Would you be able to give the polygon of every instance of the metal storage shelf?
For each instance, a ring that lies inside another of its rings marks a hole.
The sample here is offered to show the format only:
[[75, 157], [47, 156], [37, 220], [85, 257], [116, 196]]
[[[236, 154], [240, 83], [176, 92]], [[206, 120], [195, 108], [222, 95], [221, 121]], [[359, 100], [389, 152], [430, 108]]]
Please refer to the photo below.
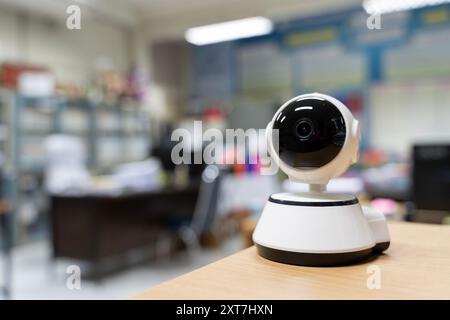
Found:
[[[42, 144], [45, 138], [50, 134], [60, 133], [69, 134], [82, 138], [86, 145], [88, 157], [87, 163], [92, 172], [102, 172], [118, 163], [142, 159], [147, 156], [149, 150], [141, 150], [141, 155], [133, 154], [135, 158], [130, 157], [127, 151], [130, 139], [139, 139], [149, 146], [149, 127], [145, 120], [150, 116], [136, 105], [131, 106], [107, 105], [100, 103], [95, 103], [85, 99], [69, 99], [62, 97], [28, 98], [9, 90], [0, 90], [0, 126], [6, 130], [5, 138], [0, 139], [0, 147], [5, 159], [4, 165], [14, 176], [14, 183], [10, 185], [10, 194], [14, 195], [11, 200], [17, 212], [23, 201], [33, 204], [37, 203], [35, 197], [42, 197], [44, 193], [42, 182], [45, 168], [45, 150]], [[111, 143], [117, 145], [119, 149], [114, 159], [108, 159], [108, 155], [100, 154], [105, 148], [100, 145], [105, 138]], [[13, 218], [14, 228], [14, 239], [23, 241], [18, 234], [27, 226], [21, 226], [16, 213]], [[107, 119], [106, 124], [100, 120], [101, 116]], [[32, 183], [30, 188], [30, 179], [37, 181]], [[128, 121], [122, 120], [124, 116]]]

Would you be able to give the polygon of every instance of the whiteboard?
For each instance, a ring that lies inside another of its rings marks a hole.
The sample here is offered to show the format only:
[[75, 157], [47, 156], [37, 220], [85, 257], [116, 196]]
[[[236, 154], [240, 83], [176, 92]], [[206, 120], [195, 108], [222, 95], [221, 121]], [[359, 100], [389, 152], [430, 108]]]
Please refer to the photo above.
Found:
[[327, 45], [310, 47], [299, 50], [293, 52], [292, 57], [293, 66], [298, 70], [295, 78], [299, 83], [295, 83], [295, 87], [300, 87], [307, 91], [330, 92], [344, 88], [360, 87], [365, 82], [367, 71], [364, 55], [360, 52], [355, 52], [349, 51], [339, 44], [332, 43]]
[[369, 92], [371, 129], [371, 146], [385, 151], [399, 153], [406, 156], [410, 153], [413, 143], [434, 143], [445, 142], [450, 143], [450, 79], [443, 81], [418, 81], [406, 83], [387, 83], [383, 85], [373, 87]]
[[240, 87], [242, 96], [246, 98], [267, 99], [273, 100], [280, 99], [281, 101], [290, 97], [292, 88], [291, 73], [291, 68], [289, 58], [280, 49], [278, 45], [272, 42], [265, 42], [243, 46], [238, 50], [238, 61], [240, 68]]
[[429, 78], [439, 76], [447, 76], [450, 72], [450, 29], [446, 28], [439, 30], [431, 30], [419, 32], [405, 45], [399, 48], [392, 48], [386, 52], [385, 62], [386, 80], [393, 81]]

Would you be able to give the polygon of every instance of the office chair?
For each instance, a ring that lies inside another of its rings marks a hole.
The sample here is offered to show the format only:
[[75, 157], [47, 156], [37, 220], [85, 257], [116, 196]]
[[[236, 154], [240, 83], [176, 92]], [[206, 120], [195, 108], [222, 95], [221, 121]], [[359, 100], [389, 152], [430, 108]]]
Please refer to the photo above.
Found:
[[[221, 180], [221, 171], [216, 165], [208, 165], [202, 172], [198, 195], [192, 219], [186, 223], [178, 224], [175, 228], [174, 232], [177, 238], [181, 240], [185, 244], [188, 254], [192, 257], [200, 248], [200, 236], [212, 227], [217, 211]], [[158, 252], [170, 252], [171, 244], [166, 238], [161, 240]]]
[[198, 198], [196, 204], [192, 221], [190, 225], [185, 225], [180, 228], [178, 232], [180, 238], [186, 245], [189, 250], [195, 250], [200, 247], [199, 240], [200, 236], [211, 228], [215, 218], [217, 211], [219, 194], [220, 190], [221, 174], [220, 169], [214, 165], [208, 165], [202, 172]]

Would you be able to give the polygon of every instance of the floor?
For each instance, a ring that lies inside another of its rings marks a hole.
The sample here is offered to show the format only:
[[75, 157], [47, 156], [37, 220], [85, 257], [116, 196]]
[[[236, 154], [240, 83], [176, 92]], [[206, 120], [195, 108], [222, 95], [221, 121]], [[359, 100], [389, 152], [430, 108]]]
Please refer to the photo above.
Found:
[[111, 275], [100, 281], [93, 282], [83, 279], [83, 268], [81, 266], [80, 289], [70, 289], [67, 283], [71, 274], [66, 274], [67, 267], [78, 262], [66, 260], [60, 260], [56, 263], [49, 263], [50, 251], [49, 244], [45, 241], [24, 245], [15, 249], [13, 253], [13, 276], [12, 299], [127, 299], [151, 287], [229, 255], [241, 249], [242, 244], [239, 237], [229, 239], [218, 248], [202, 249], [190, 255], [181, 254], [140, 265]]

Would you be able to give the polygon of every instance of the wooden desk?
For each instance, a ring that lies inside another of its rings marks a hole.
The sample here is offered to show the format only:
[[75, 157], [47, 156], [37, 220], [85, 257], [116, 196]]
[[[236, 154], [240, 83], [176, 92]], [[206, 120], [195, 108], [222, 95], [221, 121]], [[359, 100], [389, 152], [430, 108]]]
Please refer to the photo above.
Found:
[[[93, 275], [100, 276], [107, 273], [109, 258], [123, 256], [136, 249], [154, 246], [160, 233], [175, 221], [192, 219], [197, 198], [198, 184], [180, 189], [171, 188], [151, 192], [131, 193], [120, 195], [108, 195], [90, 194], [78, 196], [60, 195], [52, 195], [51, 200], [51, 208], [50, 213], [52, 229], [53, 258], [65, 257], [83, 260], [91, 263]], [[127, 259], [119, 259], [123, 262]]]
[[[267, 260], [258, 256], [254, 246], [236, 254], [155, 287], [135, 297], [137, 299], [450, 299], [450, 226], [444, 226], [399, 222], [389, 224], [392, 238], [391, 246], [385, 254], [372, 261], [352, 266], [328, 268], [316, 268], [285, 265]], [[381, 271], [381, 289], [367, 289], [368, 274], [367, 269], [369, 265], [377, 265]]]

